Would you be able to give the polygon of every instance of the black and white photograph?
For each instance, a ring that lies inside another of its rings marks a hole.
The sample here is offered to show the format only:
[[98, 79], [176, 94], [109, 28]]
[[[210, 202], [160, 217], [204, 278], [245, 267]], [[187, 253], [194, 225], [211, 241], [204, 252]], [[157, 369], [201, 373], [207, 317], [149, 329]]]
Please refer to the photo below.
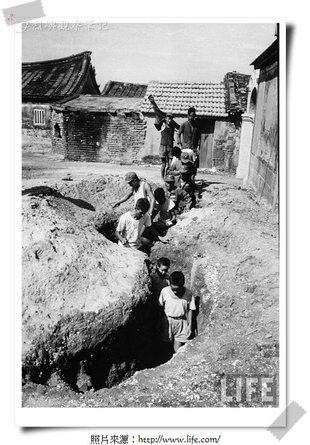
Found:
[[22, 25], [22, 376], [22, 406], [27, 408], [110, 407], [182, 407], [279, 407], [279, 41], [282, 37], [279, 23], [110, 23], [90, 22], [28, 23]]
[[[189, 419], [193, 408], [225, 408], [226, 416], [239, 416], [239, 425], [243, 423], [241, 411], [232, 408], [251, 408], [255, 425], [260, 425], [255, 409], [264, 407], [269, 415], [285, 401], [284, 380], [280, 386], [281, 358], [285, 357], [285, 339], [280, 341], [280, 193], [285, 171], [280, 172], [281, 128], [279, 124], [281, 71], [284, 64], [280, 49], [285, 39], [285, 27], [277, 20], [253, 20], [248, 22], [114, 21], [85, 20], [24, 23], [21, 27], [21, 70], [22, 228], [21, 355], [21, 408], [83, 408], [86, 414], [88, 408], [185, 408]], [[201, 426], [201, 417], [195, 415], [194, 426]], [[166, 410], [161, 411], [160, 423], [167, 417]], [[184, 420], [177, 418], [176, 424], [181, 427]]]
[[291, 445], [305, 442], [308, 434], [309, 405], [307, 340], [309, 331], [308, 262], [309, 242], [307, 184], [310, 161], [307, 140], [309, 91], [307, 86], [309, 27], [306, 3], [279, 1], [164, 2], [117, 1], [113, 2], [58, 0], [4, 0], [1, 5], [1, 176], [1, 273], [2, 319], [1, 326], [2, 441], [24, 445], [141, 445], [146, 444]]

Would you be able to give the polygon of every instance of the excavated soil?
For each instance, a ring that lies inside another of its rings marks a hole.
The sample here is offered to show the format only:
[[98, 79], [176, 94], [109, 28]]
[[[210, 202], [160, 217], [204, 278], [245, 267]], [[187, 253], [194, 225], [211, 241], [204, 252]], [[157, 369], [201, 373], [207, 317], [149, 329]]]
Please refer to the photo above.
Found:
[[[27, 165], [23, 187], [23, 407], [172, 407], [263, 406], [259, 394], [250, 402], [234, 400], [229, 402], [221, 401], [220, 383], [223, 376], [239, 375], [278, 376], [279, 356], [279, 302], [278, 227], [277, 216], [262, 202], [258, 202], [252, 191], [242, 187], [229, 176], [200, 175], [202, 197], [200, 207], [180, 216], [178, 223], [168, 233], [165, 244], [157, 242], [150, 257], [151, 267], [160, 255], [171, 258], [171, 270], [182, 270], [199, 303], [197, 322], [198, 335], [169, 360], [154, 355], [153, 332], [153, 303], [149, 288], [148, 264], [144, 254], [117, 246], [113, 241], [113, 232], [117, 218], [132, 205], [129, 201], [114, 211], [110, 204], [124, 193], [123, 170], [114, 169], [122, 176], [90, 174], [85, 164], [85, 175], [59, 176], [45, 178]], [[152, 185], [160, 184], [158, 166], [149, 169]], [[71, 170], [66, 162], [66, 175]]]

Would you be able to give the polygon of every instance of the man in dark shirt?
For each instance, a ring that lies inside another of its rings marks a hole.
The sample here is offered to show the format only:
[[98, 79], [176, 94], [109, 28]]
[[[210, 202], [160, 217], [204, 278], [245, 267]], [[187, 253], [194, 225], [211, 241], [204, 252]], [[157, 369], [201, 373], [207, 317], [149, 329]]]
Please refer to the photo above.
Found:
[[[173, 115], [169, 113], [165, 113], [159, 109], [154, 98], [151, 94], [148, 98], [154, 110], [155, 116], [155, 128], [159, 131], [161, 131], [161, 137], [159, 150], [159, 154], [162, 163], [161, 168], [161, 175], [163, 180], [170, 166], [172, 158], [172, 150], [174, 143], [174, 134], [175, 130], [179, 129], [179, 125], [173, 119]], [[161, 129], [164, 124], [164, 128], [162, 131]]]
[[179, 176], [176, 176], [176, 186], [184, 190], [189, 194], [192, 199], [192, 205], [194, 208], [196, 204], [198, 199], [198, 193], [192, 172], [188, 165], [189, 164], [184, 163], [181, 168], [179, 172]]
[[165, 178], [166, 190], [168, 195], [175, 205], [175, 213], [179, 214], [183, 212], [184, 211], [188, 211], [192, 206], [192, 198], [185, 190], [175, 186], [175, 177], [171, 175], [167, 175]]
[[199, 165], [199, 145], [200, 141], [201, 133], [199, 122], [196, 117], [196, 111], [194, 107], [190, 107], [188, 110], [188, 120], [182, 123], [179, 129], [178, 136], [178, 144], [181, 145], [182, 149], [192, 149], [197, 157], [195, 162], [197, 168]]
[[197, 169], [195, 165], [191, 160], [189, 154], [186, 152], [182, 152], [181, 155], [180, 159], [176, 161], [172, 164], [168, 170], [168, 175], [178, 176], [180, 175], [180, 171], [184, 164], [185, 165], [186, 165], [188, 169], [190, 174], [193, 178], [193, 181], [197, 171]]

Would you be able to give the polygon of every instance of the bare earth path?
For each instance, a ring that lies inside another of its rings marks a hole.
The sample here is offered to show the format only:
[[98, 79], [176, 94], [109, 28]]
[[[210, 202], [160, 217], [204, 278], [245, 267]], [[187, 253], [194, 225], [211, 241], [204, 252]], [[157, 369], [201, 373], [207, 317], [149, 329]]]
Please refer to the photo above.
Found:
[[[63, 179], [69, 173], [76, 179], [82, 179], [91, 174], [98, 175], [117, 175], [124, 176], [127, 171], [136, 171], [138, 175], [156, 183], [161, 180], [160, 175], [160, 166], [156, 165], [134, 165], [136, 166], [128, 165], [111, 164], [95, 163], [91, 163], [72, 161], [64, 161], [61, 156], [49, 154], [41, 154], [30, 152], [24, 152], [22, 161], [23, 169], [23, 182], [27, 181], [27, 187], [31, 182], [36, 183], [37, 180], [43, 180], [44, 183], [53, 182]], [[224, 182], [241, 186], [242, 182], [241, 180], [232, 175], [227, 175], [207, 174], [199, 173], [196, 179], [204, 179], [213, 182]]]

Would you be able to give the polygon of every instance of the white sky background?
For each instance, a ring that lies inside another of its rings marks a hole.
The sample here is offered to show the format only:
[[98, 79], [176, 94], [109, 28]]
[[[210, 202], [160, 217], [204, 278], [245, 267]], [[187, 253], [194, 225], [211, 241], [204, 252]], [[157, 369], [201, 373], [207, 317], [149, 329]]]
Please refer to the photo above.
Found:
[[152, 80], [199, 81], [221, 82], [226, 73], [233, 70], [246, 74], [252, 74], [253, 68], [250, 63], [275, 40], [275, 24], [271, 23], [217, 23], [165, 23], [114, 23], [101, 27], [93, 23], [83, 29], [80, 22], [77, 30], [74, 24], [59, 27], [47, 25], [45, 30], [43, 25], [33, 30], [31, 24], [27, 24], [22, 40], [22, 62], [30, 62], [64, 57], [87, 50], [92, 51], [92, 61], [95, 68], [97, 81], [102, 89], [108, 80], [146, 83]]

